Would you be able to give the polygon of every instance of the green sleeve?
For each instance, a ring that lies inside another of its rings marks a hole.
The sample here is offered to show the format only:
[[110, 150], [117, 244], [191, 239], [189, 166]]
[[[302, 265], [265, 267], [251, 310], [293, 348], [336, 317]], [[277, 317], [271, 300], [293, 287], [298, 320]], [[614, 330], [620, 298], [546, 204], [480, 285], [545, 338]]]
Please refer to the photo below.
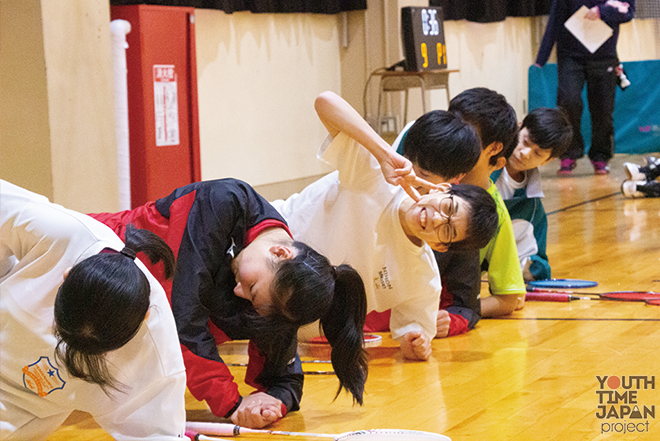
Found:
[[483, 269], [487, 268], [490, 291], [493, 295], [522, 295], [526, 293], [526, 289], [521, 270], [511, 219], [499, 192], [492, 182], [488, 191], [496, 202], [499, 218], [498, 230], [487, 246], [481, 249], [480, 254]]

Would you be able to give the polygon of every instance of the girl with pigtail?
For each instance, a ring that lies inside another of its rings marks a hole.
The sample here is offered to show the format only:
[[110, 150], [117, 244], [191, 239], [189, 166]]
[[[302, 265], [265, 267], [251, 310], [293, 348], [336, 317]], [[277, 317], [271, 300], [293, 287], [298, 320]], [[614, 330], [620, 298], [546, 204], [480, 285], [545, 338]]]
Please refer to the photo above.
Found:
[[[164, 283], [176, 322], [186, 368], [188, 389], [197, 400], [205, 400], [215, 416], [231, 418], [234, 424], [251, 428], [261, 428], [299, 408], [304, 377], [297, 351], [297, 328], [319, 320], [332, 348], [331, 360], [339, 382], [339, 392], [344, 389], [351, 393], [355, 402], [362, 404], [367, 371], [367, 359], [363, 344], [363, 328], [366, 315], [366, 296], [363, 282], [356, 271], [347, 265], [334, 266], [323, 256], [304, 244], [294, 241], [282, 216], [246, 183], [234, 178], [194, 183], [180, 188], [166, 197], [129, 211], [90, 215], [111, 227], [122, 238], [127, 223], [150, 230], [165, 240], [177, 256], [177, 265], [171, 285]], [[217, 346], [226, 340], [249, 340], [248, 351], [249, 359], [245, 382], [258, 390], [254, 393], [242, 397], [231, 373], [218, 354]], [[164, 277], [157, 267], [151, 270], [160, 281]]]
[[109, 228], [87, 216], [49, 202], [47, 198], [0, 180], [0, 342], [0, 409], [0, 439], [44, 440], [61, 425], [74, 410], [90, 413], [96, 422], [116, 440], [154, 439], [180, 441], [185, 433], [185, 369], [177, 337], [176, 326], [163, 288], [134, 255], [143, 251], [153, 263], [163, 260], [165, 273], [172, 274], [174, 267], [174, 257], [167, 244], [151, 232], [130, 227], [126, 230], [126, 246]]
[[165, 275], [168, 279], [173, 275], [175, 260], [172, 251], [163, 240], [148, 230], [139, 230], [130, 225], [126, 228], [125, 247], [118, 252], [111, 248], [107, 248], [75, 265], [68, 271], [55, 299], [54, 313], [55, 317], [54, 332], [57, 339], [55, 350], [55, 359], [65, 366], [70, 375], [98, 385], [108, 394], [112, 388], [120, 391], [125, 388], [110, 373], [105, 359], [107, 353], [124, 346], [136, 335], [149, 313], [151, 287], [146, 276], [135, 263], [136, 253], [143, 252], [153, 265], [163, 261]]

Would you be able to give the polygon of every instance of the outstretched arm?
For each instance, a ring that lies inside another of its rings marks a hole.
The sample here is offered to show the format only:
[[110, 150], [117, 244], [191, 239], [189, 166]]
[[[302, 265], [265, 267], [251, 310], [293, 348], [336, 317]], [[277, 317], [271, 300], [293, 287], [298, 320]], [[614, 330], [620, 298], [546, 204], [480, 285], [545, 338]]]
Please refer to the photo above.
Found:
[[436, 187], [432, 184], [417, 177], [412, 169], [412, 163], [408, 160], [394, 151], [389, 144], [380, 137], [352, 106], [339, 96], [332, 92], [326, 91], [319, 95], [315, 102], [315, 108], [320, 119], [333, 138], [341, 131], [366, 148], [379, 162], [383, 174], [387, 182], [393, 185], [401, 185], [404, 189], [413, 199], [418, 200], [420, 196], [413, 186], [423, 186], [431, 189]]
[[[514, 310], [519, 309], [519, 296], [514, 294], [508, 295], [493, 295], [485, 297], [481, 299], [481, 309], [482, 317], [497, 317], [511, 314]], [[520, 297], [524, 299], [524, 295]]]

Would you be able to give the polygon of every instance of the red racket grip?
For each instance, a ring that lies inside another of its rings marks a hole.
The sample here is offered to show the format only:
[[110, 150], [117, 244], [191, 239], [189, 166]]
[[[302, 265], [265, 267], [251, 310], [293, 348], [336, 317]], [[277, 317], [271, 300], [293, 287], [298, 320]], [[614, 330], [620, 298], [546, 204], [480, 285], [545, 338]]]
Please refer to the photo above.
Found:
[[190, 430], [186, 430], [184, 435], [192, 441], [199, 441], [199, 436], [200, 434], [196, 432]]
[[550, 293], [541, 293], [527, 292], [525, 297], [526, 301], [537, 301], [560, 302], [568, 302], [572, 300], [572, 296], [570, 294]]

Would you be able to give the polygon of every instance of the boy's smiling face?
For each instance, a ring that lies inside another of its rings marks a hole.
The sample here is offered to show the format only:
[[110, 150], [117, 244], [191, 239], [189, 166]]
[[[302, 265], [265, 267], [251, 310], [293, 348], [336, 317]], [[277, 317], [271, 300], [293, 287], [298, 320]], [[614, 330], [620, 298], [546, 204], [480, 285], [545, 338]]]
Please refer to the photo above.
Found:
[[470, 208], [468, 203], [458, 196], [451, 196], [448, 190], [449, 186], [446, 186], [438, 190], [432, 190], [427, 194], [422, 196], [419, 201], [412, 203], [402, 215], [402, 225], [407, 235], [427, 243], [434, 249], [441, 252], [447, 251], [451, 243], [460, 241], [465, 239]]
[[507, 162], [507, 171], [520, 172], [533, 169], [550, 161], [552, 149], [543, 149], [538, 145], [532, 142], [527, 128], [522, 128], [519, 133], [518, 144], [509, 158]]

